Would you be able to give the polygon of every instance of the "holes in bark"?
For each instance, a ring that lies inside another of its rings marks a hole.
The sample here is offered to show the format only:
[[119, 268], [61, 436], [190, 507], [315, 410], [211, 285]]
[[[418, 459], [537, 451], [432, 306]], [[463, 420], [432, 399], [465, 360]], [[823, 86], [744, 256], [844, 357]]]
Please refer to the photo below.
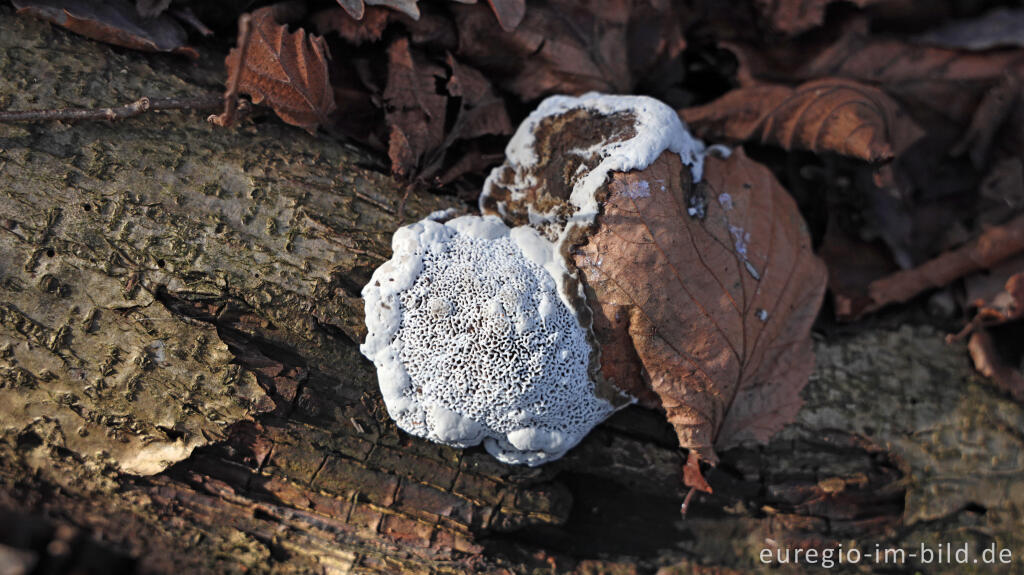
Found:
[[43, 444], [42, 438], [35, 432], [31, 430], [26, 430], [17, 436], [17, 448], [20, 450], [31, 450]]

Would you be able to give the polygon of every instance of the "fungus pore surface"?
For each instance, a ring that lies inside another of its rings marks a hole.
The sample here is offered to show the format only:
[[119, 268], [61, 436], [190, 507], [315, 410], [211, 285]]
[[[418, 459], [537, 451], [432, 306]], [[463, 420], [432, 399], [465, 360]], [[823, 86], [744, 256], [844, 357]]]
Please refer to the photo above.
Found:
[[400, 428], [414, 435], [461, 448], [482, 443], [489, 452], [503, 462], [536, 465], [562, 456], [616, 408], [608, 401], [597, 396], [590, 372], [593, 349], [587, 329], [560, 295], [555, 278], [568, 273], [562, 257], [530, 227], [509, 229], [498, 218], [467, 216], [443, 224], [428, 219], [398, 230], [393, 239], [393, 258], [377, 270], [364, 290], [368, 336], [360, 351], [376, 364], [381, 391], [389, 412]]

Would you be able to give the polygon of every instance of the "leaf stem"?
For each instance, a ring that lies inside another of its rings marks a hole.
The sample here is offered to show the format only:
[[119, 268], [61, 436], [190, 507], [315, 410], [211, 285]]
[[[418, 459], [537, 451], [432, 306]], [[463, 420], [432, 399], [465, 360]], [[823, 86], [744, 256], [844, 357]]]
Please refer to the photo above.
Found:
[[219, 115], [212, 115], [208, 117], [208, 121], [222, 127], [229, 127], [235, 123], [239, 89], [242, 73], [245, 66], [246, 58], [251, 36], [251, 15], [247, 13], [239, 16], [238, 29], [238, 41], [239, 55], [238, 64], [229, 80], [224, 97], [224, 111]]

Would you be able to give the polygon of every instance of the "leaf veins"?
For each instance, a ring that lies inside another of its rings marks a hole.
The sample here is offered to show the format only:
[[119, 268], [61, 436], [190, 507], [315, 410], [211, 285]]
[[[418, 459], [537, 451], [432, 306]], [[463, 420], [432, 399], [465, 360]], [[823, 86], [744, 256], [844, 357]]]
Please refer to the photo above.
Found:
[[704, 179], [696, 188], [708, 198], [704, 218], [688, 215], [686, 191], [690, 188], [689, 172], [676, 155], [665, 153], [645, 171], [614, 174], [598, 229], [576, 255], [576, 262], [596, 296], [594, 327], [603, 349], [616, 359], [623, 354], [610, 347], [623, 342], [601, 328], [626, 321], [631, 343], [642, 364], [645, 377], [675, 429], [682, 446], [696, 451], [703, 460], [716, 461], [715, 449], [728, 448], [746, 440], [766, 441], [794, 417], [801, 404], [799, 394], [814, 367], [809, 331], [821, 303], [826, 278], [823, 263], [813, 255], [810, 238], [795, 204], [767, 169], [753, 162], [737, 149], [728, 160], [708, 157]]
[[[267, 103], [283, 121], [313, 133], [318, 125], [326, 123], [328, 115], [336, 108], [327, 66], [328, 50], [321, 36], [308, 35], [302, 28], [293, 33], [274, 20], [273, 7], [265, 7], [252, 12], [252, 34], [243, 65], [239, 90], [250, 95], [255, 103]], [[239, 48], [234, 48], [225, 60], [230, 78], [239, 64]]]

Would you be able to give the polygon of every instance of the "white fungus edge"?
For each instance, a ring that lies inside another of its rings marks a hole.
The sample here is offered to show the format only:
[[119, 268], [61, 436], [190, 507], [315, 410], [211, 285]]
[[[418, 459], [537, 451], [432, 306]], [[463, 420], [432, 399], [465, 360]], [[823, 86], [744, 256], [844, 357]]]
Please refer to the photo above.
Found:
[[[522, 122], [505, 149], [506, 163], [492, 170], [486, 181], [479, 202], [482, 212], [504, 170], [512, 168], [514, 180], [510, 188], [512, 200], [522, 200], [524, 191], [536, 183], [529, 169], [540, 161], [534, 149], [536, 129], [544, 119], [578, 109], [590, 110], [604, 116], [620, 113], [631, 113], [635, 119], [635, 136], [630, 139], [591, 146], [584, 153], [597, 153], [601, 159], [600, 163], [576, 180], [568, 202], [576, 209], [552, 246], [554, 253], [561, 253], [561, 248], [576, 228], [592, 226], [600, 210], [596, 196], [611, 172], [626, 172], [648, 168], [665, 150], [678, 154], [684, 165], [689, 165], [694, 183], [702, 180], [704, 157], [711, 151], [727, 156], [731, 151], [723, 146], [714, 146], [709, 150], [702, 141], [693, 137], [675, 110], [659, 100], [645, 96], [612, 95], [590, 92], [578, 97], [559, 95], [548, 97]], [[551, 214], [537, 212], [530, 206], [528, 216], [531, 226], [538, 227], [551, 220]], [[560, 293], [567, 304], [578, 294], [568, 294], [567, 279], [572, 275], [556, 276]], [[497, 211], [506, 217], [507, 207], [504, 202], [497, 202]]]

